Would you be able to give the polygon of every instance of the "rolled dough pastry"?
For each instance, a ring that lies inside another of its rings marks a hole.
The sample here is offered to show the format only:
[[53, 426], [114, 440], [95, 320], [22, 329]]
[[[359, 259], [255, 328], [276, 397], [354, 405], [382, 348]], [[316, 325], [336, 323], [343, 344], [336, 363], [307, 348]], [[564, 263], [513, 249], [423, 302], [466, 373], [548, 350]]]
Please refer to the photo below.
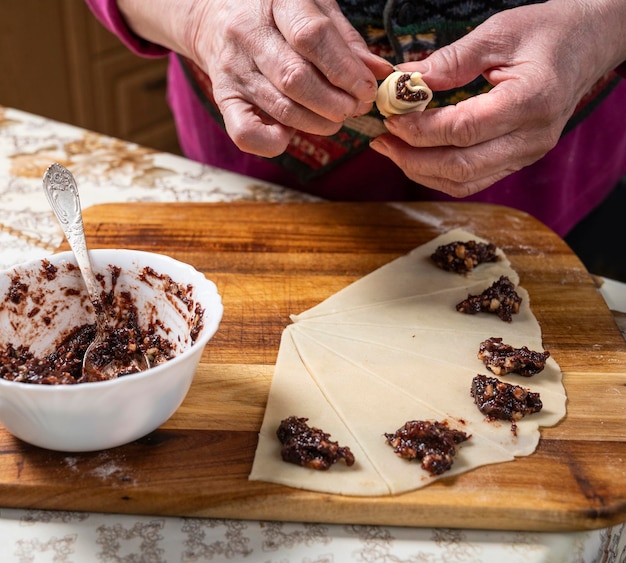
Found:
[[[477, 356], [480, 343], [490, 337], [501, 337], [510, 344], [543, 351], [541, 329], [530, 308], [528, 292], [517, 286], [523, 304], [511, 323], [501, 321], [495, 314], [466, 315], [456, 311], [455, 305], [470, 293], [478, 293], [504, 274], [517, 285], [520, 279], [500, 249], [498, 262], [482, 264], [464, 276], [438, 269], [429, 258], [438, 246], [460, 240], [485, 241], [465, 231], [454, 229], [367, 275], [316, 306], [292, 318], [293, 323], [284, 330], [250, 478], [309, 490], [350, 495], [382, 495], [399, 493], [422, 487], [437, 479], [465, 472], [483, 465], [507, 461], [533, 453], [540, 438], [539, 427], [555, 425], [565, 414], [566, 398], [559, 365], [550, 357], [543, 372], [531, 378], [509, 375], [501, 379], [539, 392], [544, 405], [542, 411], [519, 420], [515, 434], [509, 422], [488, 422], [475, 405], [469, 392], [474, 375], [487, 372]], [[439, 476], [431, 475], [415, 463], [397, 457], [385, 442], [385, 433], [393, 432], [409, 420], [447, 421], [450, 426], [472, 435], [470, 440], [460, 444], [451, 470]], [[291, 416], [309, 417], [309, 424], [327, 431], [336, 442], [351, 449], [357, 462], [350, 468], [339, 462], [327, 471], [317, 471], [282, 462], [276, 431], [282, 419]]]
[[395, 71], [388, 76], [381, 84], [378, 89], [376, 100], [376, 104], [379, 111], [383, 116], [387, 117], [397, 114], [403, 114], [418, 111], [423, 111], [432, 99], [433, 93], [423, 80], [421, 73], [417, 72], [410, 73], [399, 71]]

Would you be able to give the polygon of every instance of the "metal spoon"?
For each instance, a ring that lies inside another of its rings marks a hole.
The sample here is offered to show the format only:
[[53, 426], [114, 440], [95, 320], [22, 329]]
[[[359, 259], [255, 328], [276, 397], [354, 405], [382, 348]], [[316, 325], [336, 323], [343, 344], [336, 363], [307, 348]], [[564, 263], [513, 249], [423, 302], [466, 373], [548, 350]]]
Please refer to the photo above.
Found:
[[99, 381], [116, 378], [120, 375], [149, 369], [150, 365], [147, 356], [138, 352], [129, 352], [121, 361], [118, 357], [102, 366], [102, 360], [98, 361], [98, 351], [110, 349], [107, 340], [114, 330], [110, 325], [105, 313], [101, 297], [102, 287], [94, 274], [87, 247], [77, 185], [72, 173], [59, 163], [53, 163], [46, 171], [43, 178], [44, 191], [74, 254], [96, 314], [96, 337], [86, 351], [83, 361], [81, 382]]

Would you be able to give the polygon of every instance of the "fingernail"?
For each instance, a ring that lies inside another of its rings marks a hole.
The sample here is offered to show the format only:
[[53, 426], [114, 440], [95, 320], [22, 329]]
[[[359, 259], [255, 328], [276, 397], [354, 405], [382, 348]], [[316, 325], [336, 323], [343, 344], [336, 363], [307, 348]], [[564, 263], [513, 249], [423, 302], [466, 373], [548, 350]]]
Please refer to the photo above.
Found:
[[379, 153], [384, 155], [388, 155], [388, 148], [386, 143], [378, 137], [370, 141], [369, 147]]
[[395, 124], [397, 120], [394, 118], [396, 116], [391, 116], [392, 118], [387, 118], [382, 121], [384, 125], [388, 131], [392, 131], [396, 129], [396, 128]]
[[379, 64], [387, 66], [391, 69], [393, 68], [393, 64], [386, 59], [374, 53], [370, 52], [368, 54], [368, 58], [373, 62], [377, 64]]
[[431, 70], [431, 66], [430, 62], [426, 59], [424, 60], [416, 61], [408, 63], [402, 63], [398, 65], [394, 66], [394, 70], [405, 72], [420, 72], [423, 74], [427, 74]]
[[357, 107], [355, 110], [353, 117], [359, 117], [364, 115], [370, 112], [372, 108], [372, 102], [359, 102]]
[[372, 103], [376, 100], [377, 88], [378, 88], [377, 83], [366, 80], [361, 79], [356, 83], [354, 87], [353, 94], [356, 98], [365, 103]]

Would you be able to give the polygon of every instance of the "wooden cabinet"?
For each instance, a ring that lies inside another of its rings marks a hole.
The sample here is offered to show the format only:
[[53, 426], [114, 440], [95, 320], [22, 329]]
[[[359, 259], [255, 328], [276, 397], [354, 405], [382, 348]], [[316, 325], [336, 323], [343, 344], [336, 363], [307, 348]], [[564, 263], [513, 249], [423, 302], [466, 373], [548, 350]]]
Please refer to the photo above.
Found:
[[3, 0], [0, 9], [0, 105], [24, 110], [169, 152], [180, 153], [174, 124], [166, 99], [166, 59], [145, 59], [134, 55], [96, 20], [82, 0]]

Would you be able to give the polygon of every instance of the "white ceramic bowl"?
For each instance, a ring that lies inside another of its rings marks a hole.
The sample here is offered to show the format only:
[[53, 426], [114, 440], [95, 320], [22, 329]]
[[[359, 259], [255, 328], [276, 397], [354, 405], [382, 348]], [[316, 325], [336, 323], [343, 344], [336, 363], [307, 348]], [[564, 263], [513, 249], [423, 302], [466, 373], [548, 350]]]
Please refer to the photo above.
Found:
[[[139, 323], [142, 330], [158, 316], [166, 330], [162, 333], [175, 347], [175, 357], [146, 371], [107, 381], [66, 385], [45, 385], [11, 381], [0, 378], [0, 423], [13, 435], [31, 444], [54, 450], [73, 452], [101, 450], [128, 443], [153, 431], [171, 417], [186, 396], [205, 346], [217, 330], [224, 309], [215, 285], [191, 266], [162, 255], [132, 250], [100, 249], [89, 252], [95, 271], [104, 274], [110, 289], [111, 265], [121, 268], [121, 274], [115, 284], [115, 291], [131, 291], [138, 310]], [[9, 342], [15, 346], [26, 345], [39, 357], [50, 354], [63, 335], [73, 328], [93, 321], [93, 311], [71, 252], [61, 252], [46, 259], [58, 270], [50, 281], [45, 274], [46, 261], [36, 260], [22, 264], [0, 273], [0, 348], [4, 351]], [[190, 301], [178, 299], [165, 290], [167, 282], [153, 276], [146, 280], [145, 267], [188, 288]], [[202, 326], [197, 335], [192, 336], [196, 304], [202, 309]], [[21, 288], [23, 294], [14, 298], [15, 288]]]

